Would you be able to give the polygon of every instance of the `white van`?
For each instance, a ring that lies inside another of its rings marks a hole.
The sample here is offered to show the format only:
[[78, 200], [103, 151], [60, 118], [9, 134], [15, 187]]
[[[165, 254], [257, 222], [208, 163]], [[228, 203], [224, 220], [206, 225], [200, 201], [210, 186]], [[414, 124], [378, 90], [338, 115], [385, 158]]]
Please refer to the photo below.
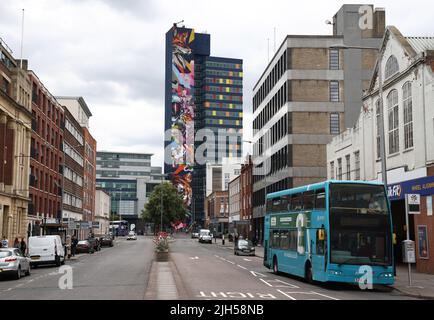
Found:
[[210, 230], [206, 229], [201, 229], [199, 233], [199, 240], [197, 240], [201, 243], [205, 242], [212, 243], [212, 239], [213, 237], [211, 233], [210, 234]]
[[31, 260], [31, 265], [34, 266], [45, 264], [54, 264], [58, 266], [63, 265], [65, 261], [65, 251], [61, 239], [59, 235], [47, 235], [45, 236], [33, 236], [29, 238], [28, 244], [28, 248], [29, 256]]

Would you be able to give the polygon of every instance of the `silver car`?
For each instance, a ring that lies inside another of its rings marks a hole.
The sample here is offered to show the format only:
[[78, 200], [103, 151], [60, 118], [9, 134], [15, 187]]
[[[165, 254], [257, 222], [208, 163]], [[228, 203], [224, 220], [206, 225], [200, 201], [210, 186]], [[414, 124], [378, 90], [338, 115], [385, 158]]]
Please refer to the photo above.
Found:
[[12, 248], [0, 248], [0, 275], [5, 274], [9, 274], [14, 275], [15, 279], [20, 279], [22, 275], [30, 275], [30, 259], [23, 254], [20, 249]]

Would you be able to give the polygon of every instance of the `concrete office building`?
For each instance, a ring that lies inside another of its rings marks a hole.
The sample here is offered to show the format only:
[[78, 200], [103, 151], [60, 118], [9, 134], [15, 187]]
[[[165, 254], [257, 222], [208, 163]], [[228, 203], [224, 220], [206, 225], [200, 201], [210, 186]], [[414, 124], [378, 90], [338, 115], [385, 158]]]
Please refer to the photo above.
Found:
[[397, 28], [391, 26], [387, 29], [381, 49], [382, 59], [377, 62], [374, 75], [369, 88], [363, 98], [363, 104], [359, 111], [359, 118], [355, 125], [333, 139], [327, 146], [328, 178], [340, 180], [355, 180], [382, 181], [379, 122], [380, 114], [378, 79], [378, 69], [382, 66], [384, 78], [383, 106], [388, 187], [388, 195], [391, 203], [393, 227], [397, 237], [397, 244], [395, 248], [395, 261], [402, 262], [401, 243], [406, 237], [405, 206], [405, 194], [421, 194], [421, 211], [419, 215], [411, 215], [409, 223], [410, 238], [416, 242], [416, 267], [419, 272], [434, 273], [434, 224], [432, 204], [434, 197], [434, 109], [432, 108], [434, 100], [434, 37], [404, 37]]
[[165, 121], [166, 138], [165, 173], [169, 173], [174, 184], [184, 195], [184, 199], [188, 208], [192, 210], [193, 216], [199, 224], [203, 224], [204, 216], [204, 210], [206, 174], [206, 163], [218, 164], [226, 157], [240, 157], [242, 153], [242, 119], [243, 115], [242, 90], [242, 81], [243, 77], [242, 60], [236, 59], [210, 56], [210, 35], [195, 32], [194, 30], [174, 25], [166, 34], [166, 70]]
[[360, 5], [344, 5], [333, 18], [333, 35], [288, 35], [283, 42], [266, 68], [253, 89], [253, 96], [254, 161], [257, 166], [265, 165], [266, 174], [254, 175], [253, 200], [253, 220], [255, 236], [259, 241], [263, 241], [263, 218], [265, 214], [265, 195], [281, 190], [325, 180], [327, 175], [326, 146], [333, 136], [354, 125], [359, 111], [363, 90], [368, 88], [378, 50], [357, 49], [347, 50], [329, 48], [336, 45], [359, 46], [379, 48], [385, 27], [385, 12], [380, 9], [374, 10], [372, 5], [373, 19], [372, 27], [362, 31], [359, 24], [362, 16], [359, 12]]
[[30, 169], [30, 146], [32, 117], [31, 94], [31, 84], [27, 76], [27, 72], [21, 68], [21, 61], [15, 61], [11, 51], [0, 37], [0, 237], [5, 236], [11, 245], [16, 237], [26, 237], [28, 233], [28, 219], [29, 193], [28, 189]]
[[161, 167], [151, 167], [151, 160], [152, 154], [98, 151], [96, 159], [96, 182], [98, 187], [108, 193], [111, 198], [111, 215], [115, 214], [124, 220], [136, 225], [136, 231], [144, 230], [144, 226], [139, 225], [141, 215], [148, 198], [152, 192], [154, 187], [162, 182], [163, 178]]

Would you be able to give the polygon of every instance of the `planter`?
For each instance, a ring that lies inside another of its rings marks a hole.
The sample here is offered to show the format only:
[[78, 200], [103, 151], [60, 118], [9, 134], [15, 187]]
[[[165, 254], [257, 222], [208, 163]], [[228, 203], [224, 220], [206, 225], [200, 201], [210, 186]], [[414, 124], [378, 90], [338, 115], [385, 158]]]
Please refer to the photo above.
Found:
[[155, 254], [155, 260], [158, 262], [164, 262], [169, 261], [169, 252], [168, 250], [166, 251], [156, 251]]

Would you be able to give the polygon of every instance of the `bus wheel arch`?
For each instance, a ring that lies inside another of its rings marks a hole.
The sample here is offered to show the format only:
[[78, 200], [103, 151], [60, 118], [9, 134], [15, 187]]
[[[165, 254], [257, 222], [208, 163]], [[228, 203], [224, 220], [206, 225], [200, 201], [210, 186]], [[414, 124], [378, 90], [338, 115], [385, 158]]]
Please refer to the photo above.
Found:
[[305, 279], [307, 283], [312, 284], [313, 282], [313, 277], [312, 264], [310, 260], [307, 260], [305, 264]]

